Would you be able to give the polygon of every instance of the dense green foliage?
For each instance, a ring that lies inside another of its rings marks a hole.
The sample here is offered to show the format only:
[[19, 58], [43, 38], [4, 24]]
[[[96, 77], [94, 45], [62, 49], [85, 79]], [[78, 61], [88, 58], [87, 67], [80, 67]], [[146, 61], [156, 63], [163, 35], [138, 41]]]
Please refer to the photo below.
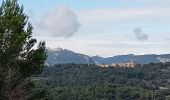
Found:
[[37, 77], [32, 78], [36, 84], [37, 87], [42, 91], [42, 90], [48, 94], [47, 97], [56, 100], [111, 100], [151, 100], [155, 99], [160, 100], [165, 100], [166, 96], [170, 95], [169, 89], [170, 87], [170, 63], [156, 63], [158, 64], [138, 65], [134, 68], [114, 67], [103, 68], [93, 65], [88, 65], [82, 64], [78, 65], [74, 64], [56, 65], [51, 67], [45, 67], [45, 68], [42, 74]]
[[152, 91], [143, 89], [139, 87], [135, 87], [124, 85], [109, 85], [105, 83], [105, 84], [88, 85], [83, 86], [79, 85], [75, 86], [68, 86], [70, 85], [64, 86], [51, 86], [46, 84], [41, 81], [42, 82], [37, 83], [39, 82], [35, 83], [37, 84], [37, 88], [42, 91], [43, 89], [44, 91], [46, 90], [47, 97], [48, 99], [57, 100], [97, 100], [95, 99], [100, 100], [138, 100], [136, 99], [145, 100], [150, 100], [152, 96]]
[[44, 42], [40, 42], [37, 48], [33, 50], [33, 48], [36, 43], [36, 39], [32, 38], [32, 32], [33, 28], [29, 22], [28, 21], [28, 17], [23, 11], [23, 6], [19, 6], [17, 2], [17, 0], [4, 0], [1, 6], [0, 7], [0, 99], [3, 100], [22, 100], [28, 98], [31, 93], [31, 88], [33, 85], [29, 77], [33, 74], [37, 73], [38, 72], [43, 69], [45, 59], [46, 59], [45, 47], [45, 43]]

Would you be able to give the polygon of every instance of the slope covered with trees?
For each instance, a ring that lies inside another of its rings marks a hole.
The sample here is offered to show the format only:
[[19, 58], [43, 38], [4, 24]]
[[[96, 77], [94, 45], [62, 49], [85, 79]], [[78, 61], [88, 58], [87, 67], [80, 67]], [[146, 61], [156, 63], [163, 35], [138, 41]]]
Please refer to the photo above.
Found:
[[137, 65], [137, 66], [133, 68], [114, 67], [102, 68], [94, 65], [78, 64], [80, 65], [74, 64], [66, 64], [62, 65], [60, 64], [50, 67], [45, 67], [42, 74], [37, 77], [34, 77], [33, 79], [38, 89], [43, 90], [47, 92], [47, 97], [52, 98], [55, 100], [59, 100], [63, 99], [70, 100], [96, 100], [94, 99], [101, 100], [151, 100], [156, 99], [161, 100], [165, 100], [170, 94], [169, 90], [170, 86], [170, 63], [156, 63], [158, 64], [150, 63], [152, 64], [142, 65]]

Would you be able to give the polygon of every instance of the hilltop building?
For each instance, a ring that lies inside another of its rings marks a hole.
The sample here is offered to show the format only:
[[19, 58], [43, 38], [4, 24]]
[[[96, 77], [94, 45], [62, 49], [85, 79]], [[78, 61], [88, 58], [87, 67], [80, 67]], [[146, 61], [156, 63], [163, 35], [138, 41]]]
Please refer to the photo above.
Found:
[[130, 62], [124, 63], [114, 63], [110, 65], [113, 67], [118, 67], [116, 66], [121, 67], [135, 67], [136, 63], [132, 60], [128, 61]]
[[124, 63], [112, 63], [111, 65], [107, 64], [100, 64], [97, 66], [102, 67], [135, 67], [136, 63], [132, 60], [128, 61], [130, 62]]

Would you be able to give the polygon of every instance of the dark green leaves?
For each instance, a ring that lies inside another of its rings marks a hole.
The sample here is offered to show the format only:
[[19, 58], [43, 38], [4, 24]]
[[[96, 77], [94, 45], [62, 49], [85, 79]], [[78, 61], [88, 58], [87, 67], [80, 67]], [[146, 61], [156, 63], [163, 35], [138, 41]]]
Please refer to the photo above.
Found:
[[[23, 91], [25, 94], [27, 90], [23, 90], [20, 85], [24, 85], [25, 79], [29, 78], [31, 75], [41, 71], [43, 67], [46, 57], [45, 46], [45, 42], [40, 42], [36, 49], [36, 47], [34, 46], [37, 42], [37, 40], [32, 37], [32, 32], [33, 28], [31, 24], [28, 20], [28, 16], [24, 13], [24, 7], [18, 5], [17, 0], [4, 0], [1, 6], [0, 7], [0, 83], [1, 81], [0, 87], [1, 85], [0, 92], [1, 99], [1, 97], [5, 97], [9, 99], [12, 95], [12, 98], [18, 100], [18, 98], [14, 98], [16, 94], [22, 96], [20, 97], [25, 97], [23, 95], [18, 92]], [[32, 83], [29, 80], [28, 83]], [[15, 93], [15, 91], [17, 92], [19, 93]], [[29, 90], [31, 86], [27, 86], [30, 87]]]

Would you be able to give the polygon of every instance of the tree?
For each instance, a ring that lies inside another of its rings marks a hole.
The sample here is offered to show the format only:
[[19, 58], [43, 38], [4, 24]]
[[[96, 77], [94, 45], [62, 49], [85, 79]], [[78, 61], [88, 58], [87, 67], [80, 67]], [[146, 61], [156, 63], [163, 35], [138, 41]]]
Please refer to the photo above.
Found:
[[20, 6], [17, 2], [17, 0], [5, 0], [0, 7], [0, 99], [4, 99], [11, 100], [9, 99], [16, 100], [23, 100], [21, 99], [28, 100], [25, 98], [29, 98], [29, 94], [31, 94], [31, 88], [33, 85], [30, 79], [31, 75], [35, 74], [38, 72], [40, 72], [44, 65], [44, 61], [46, 60], [45, 43], [46, 42], [39, 42], [39, 43], [36, 49], [35, 46], [36, 42], [37, 44], [37, 40], [32, 37], [32, 32], [33, 28], [31, 24], [28, 20], [28, 17], [24, 12], [23, 6]]

